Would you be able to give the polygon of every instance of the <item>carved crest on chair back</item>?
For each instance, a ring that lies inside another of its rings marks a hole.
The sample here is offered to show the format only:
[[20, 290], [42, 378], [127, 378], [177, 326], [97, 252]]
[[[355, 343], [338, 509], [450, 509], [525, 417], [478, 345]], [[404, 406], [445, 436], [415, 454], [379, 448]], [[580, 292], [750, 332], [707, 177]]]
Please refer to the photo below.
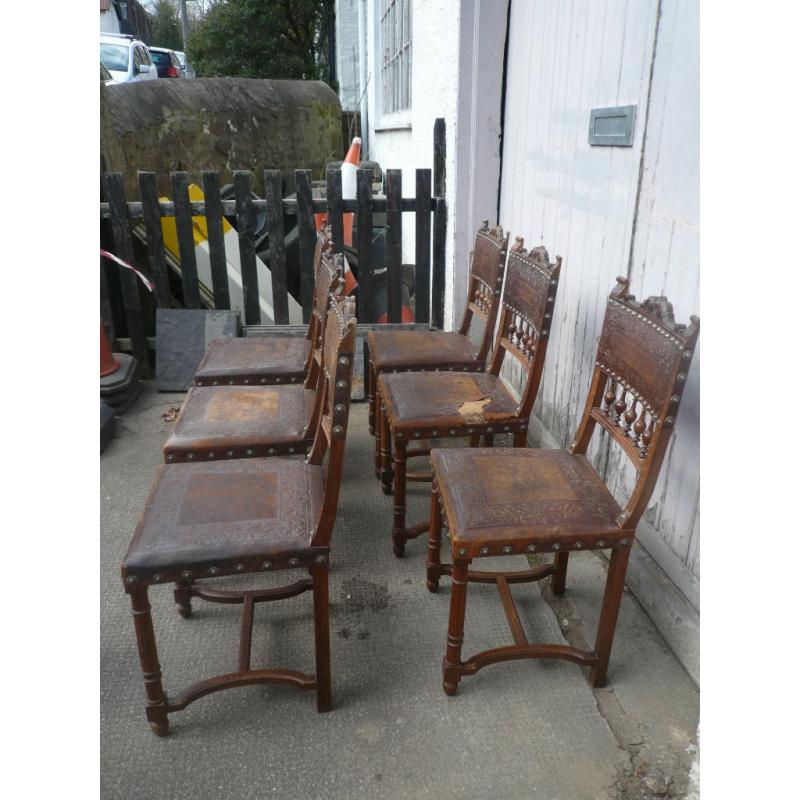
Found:
[[650, 297], [640, 303], [628, 292], [629, 280], [620, 277], [609, 298], [599, 342], [592, 385], [576, 438], [570, 451], [585, 454], [594, 426], [599, 423], [623, 449], [639, 473], [635, 488], [621, 521], [636, 523], [650, 497], [678, 410], [699, 332], [699, 318], [692, 316], [688, 325], [675, 322], [672, 306], [666, 297]]

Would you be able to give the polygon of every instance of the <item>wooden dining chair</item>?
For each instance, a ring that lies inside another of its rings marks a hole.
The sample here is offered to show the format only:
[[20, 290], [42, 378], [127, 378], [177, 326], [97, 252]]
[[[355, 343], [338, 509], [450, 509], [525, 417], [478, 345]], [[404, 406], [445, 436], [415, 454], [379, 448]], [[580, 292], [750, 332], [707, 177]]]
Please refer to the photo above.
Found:
[[[481, 229], [477, 232], [469, 276], [467, 299], [459, 331], [414, 330], [370, 331], [368, 335], [369, 364], [368, 377], [368, 416], [370, 433], [375, 436], [375, 475], [380, 478], [380, 407], [376, 403], [376, 390], [378, 377], [386, 372], [435, 371], [484, 372], [496, 321], [508, 245], [508, 237], [500, 226], [491, 228], [485, 220]], [[468, 336], [473, 318], [480, 320], [484, 327], [480, 345], [474, 345]]]
[[[349, 413], [356, 328], [352, 299], [332, 298], [332, 309], [327, 318], [319, 391], [323, 399], [312, 451], [306, 460], [286, 457], [206, 463], [161, 465], [121, 568], [124, 589], [130, 597], [146, 697], [145, 713], [153, 731], [160, 736], [168, 734], [168, 715], [215, 691], [254, 684], [275, 683], [316, 691], [318, 711], [329, 711], [332, 704], [330, 663], [328, 575], [331, 539], [336, 515]], [[176, 583], [175, 598], [182, 616], [190, 617], [193, 597], [213, 602], [243, 604], [243, 613], [238, 658], [234, 671], [201, 681], [173, 696], [164, 691], [148, 597], [149, 586]], [[315, 658], [315, 673], [311, 675], [288, 669], [254, 669], [251, 665], [251, 643], [255, 604], [293, 597], [309, 590], [313, 591]], [[205, 579], [289, 569], [304, 569], [312, 576], [278, 588], [240, 591], [215, 589]], [[327, 450], [327, 466], [322, 464]]]
[[314, 258], [314, 282], [315, 290], [312, 303], [312, 311], [305, 337], [273, 333], [260, 336], [215, 339], [209, 345], [195, 373], [195, 385], [200, 386], [239, 385], [270, 385], [311, 383], [313, 386], [317, 375], [309, 375], [309, 370], [313, 368], [314, 345], [324, 327], [324, 308], [319, 309], [317, 287], [325, 295], [334, 288], [325, 282], [329, 280], [327, 272], [322, 269], [322, 253], [332, 254], [333, 248], [331, 229], [326, 225], [318, 232]]
[[341, 255], [324, 249], [315, 289], [313, 339], [305, 383], [301, 385], [215, 386], [196, 386], [189, 388], [171, 434], [163, 448], [165, 460], [170, 463], [299, 454], [306, 453], [313, 441], [321, 400], [316, 388], [322, 359], [324, 330], [329, 307], [330, 287], [337, 296], [343, 289]]
[[[629, 556], [639, 520], [652, 494], [674, 425], [699, 331], [699, 320], [692, 316], [689, 326], [675, 323], [671, 305], [665, 297], [651, 297], [639, 304], [628, 291], [629, 281], [621, 277], [609, 298], [585, 409], [574, 441], [566, 451], [537, 449], [437, 449], [432, 452], [433, 482], [427, 575], [428, 589], [435, 593], [442, 575], [452, 577], [449, 620], [443, 669], [443, 688], [449, 696], [456, 693], [460, 679], [496, 662], [530, 658], [562, 659], [589, 666], [592, 686], [604, 686]], [[563, 594], [570, 552], [610, 550], [610, 560], [594, 649], [585, 650], [558, 644], [529, 644], [508, 586], [535, 580], [551, 575], [553, 594]], [[485, 651], [461, 660], [468, 582], [496, 583], [515, 644]], [[622, 450], [635, 468], [636, 482], [624, 508], [619, 505], [585, 456], [593, 433], [599, 426]], [[553, 553], [553, 563], [522, 572], [488, 572], [469, 570], [475, 558]], [[440, 562], [442, 523], [449, 528], [452, 564]]]
[[[508, 254], [499, 325], [490, 368], [486, 373], [426, 372], [384, 373], [379, 377], [377, 392], [382, 427], [380, 432], [381, 472], [384, 491], [390, 492], [394, 482], [394, 518], [392, 536], [394, 555], [402, 556], [408, 539], [414, 538], [429, 529], [428, 521], [406, 527], [406, 507], [407, 459], [430, 454], [430, 447], [414, 446], [416, 441], [442, 438], [469, 438], [471, 446], [477, 446], [481, 436], [489, 442], [495, 433], [512, 433], [514, 447], [525, 447], [529, 420], [538, 391], [545, 359], [561, 266], [560, 256], [551, 264], [546, 248], [538, 247], [526, 252], [522, 237], [518, 237]], [[519, 400], [513, 396], [500, 376], [501, 368], [507, 360], [516, 361], [525, 377]]]

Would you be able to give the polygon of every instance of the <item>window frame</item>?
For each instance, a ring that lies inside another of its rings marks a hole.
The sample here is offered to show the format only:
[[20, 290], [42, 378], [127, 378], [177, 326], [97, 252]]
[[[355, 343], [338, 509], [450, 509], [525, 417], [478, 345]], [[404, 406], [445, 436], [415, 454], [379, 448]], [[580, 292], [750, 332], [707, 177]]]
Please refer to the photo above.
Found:
[[[374, 55], [375, 73], [378, 77], [375, 88], [377, 110], [378, 108], [376, 130], [410, 129], [413, 103], [413, 0], [374, 0], [374, 25], [376, 46]], [[386, 64], [387, 52], [384, 46], [384, 33], [389, 29], [395, 38], [399, 33], [401, 41], [398, 47], [392, 39], [392, 54]], [[394, 95], [391, 101], [387, 104], [387, 94], [390, 90]], [[401, 16], [399, 24], [397, 19], [398, 9]], [[396, 107], [405, 102], [405, 107]], [[388, 16], [391, 22], [385, 22]]]

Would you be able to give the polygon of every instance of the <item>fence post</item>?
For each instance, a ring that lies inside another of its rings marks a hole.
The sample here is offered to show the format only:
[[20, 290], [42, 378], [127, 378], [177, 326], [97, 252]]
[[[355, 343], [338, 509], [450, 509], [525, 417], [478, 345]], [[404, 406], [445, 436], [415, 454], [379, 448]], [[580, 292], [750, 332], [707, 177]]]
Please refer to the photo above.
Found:
[[272, 279], [272, 289], [274, 318], [275, 324], [289, 324], [288, 293], [285, 248], [285, 240], [282, 199], [282, 187], [281, 172], [277, 170], [265, 170], [264, 179], [269, 245], [269, 263]]
[[205, 201], [205, 212], [209, 250], [209, 257], [215, 309], [222, 310], [230, 310], [230, 300], [223, 226], [222, 219], [222, 208], [218, 173], [212, 171], [203, 171], [203, 185]]
[[147, 238], [147, 249], [151, 275], [156, 288], [156, 294], [159, 305], [163, 308], [169, 308], [170, 304], [169, 284], [165, 259], [162, 231], [161, 214], [155, 176], [152, 172], [138, 171], [138, 178], [143, 217]]
[[433, 183], [436, 200], [435, 205], [433, 225], [432, 303], [432, 324], [439, 329], [444, 327], [445, 267], [447, 221], [447, 210], [445, 198], [446, 188], [446, 130], [444, 118], [436, 118], [434, 126]]
[[257, 325], [261, 323], [260, 302], [254, 240], [255, 226], [255, 217], [252, 202], [250, 172], [245, 170], [235, 170], [234, 175], [234, 187], [236, 203], [236, 215], [242, 281], [245, 322], [249, 325]]
[[[149, 374], [148, 352], [143, 313], [139, 291], [139, 278], [128, 269], [120, 269], [119, 276], [125, 317], [134, 357], [139, 361], [145, 374]], [[133, 264], [133, 250], [129, 225], [127, 204], [125, 198], [122, 177], [119, 173], [105, 175], [105, 188], [110, 208], [112, 233], [117, 257]]]
[[175, 221], [180, 257], [184, 308], [197, 309], [201, 307], [198, 275], [197, 271], [191, 207], [188, 192], [188, 181], [186, 172], [173, 172], [172, 177], [172, 183]]
[[359, 274], [358, 272], [359, 320], [365, 323], [370, 323], [374, 321], [372, 277], [370, 269], [372, 258], [372, 237], [373, 221], [372, 198], [372, 170], [367, 168], [358, 168], [357, 173], [357, 190], [358, 254]]
[[313, 265], [316, 242], [313, 213], [313, 203], [311, 185], [311, 174], [309, 170], [296, 170], [295, 174], [297, 205], [297, 223], [298, 231], [301, 295], [303, 315], [303, 320], [306, 324], [310, 319], [313, 297], [313, 288], [314, 282]]
[[420, 323], [428, 323], [430, 319], [430, 302], [431, 236], [431, 169], [416, 169], [416, 180], [415, 215], [416, 219], [415, 276], [415, 322]]
[[385, 261], [387, 272], [387, 314], [388, 322], [397, 323], [401, 322], [402, 303], [402, 171], [396, 169], [386, 170], [386, 223], [387, 227]]
[[326, 176], [327, 182], [326, 191], [327, 220], [331, 228], [334, 253], [342, 253], [344, 248], [343, 235], [342, 192], [342, 177], [340, 168], [329, 167]]

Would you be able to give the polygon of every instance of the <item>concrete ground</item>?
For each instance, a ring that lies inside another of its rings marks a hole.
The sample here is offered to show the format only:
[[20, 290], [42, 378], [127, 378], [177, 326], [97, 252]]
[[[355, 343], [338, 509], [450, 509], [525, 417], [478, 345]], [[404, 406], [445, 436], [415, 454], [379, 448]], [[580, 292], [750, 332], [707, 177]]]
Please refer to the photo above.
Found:
[[[581, 667], [564, 661], [532, 661], [497, 664], [463, 680], [458, 696], [449, 699], [440, 688], [450, 591], [447, 578], [436, 596], [427, 592], [424, 579], [425, 541], [409, 542], [404, 560], [395, 558], [390, 544], [391, 498], [383, 495], [372, 471], [372, 440], [367, 433], [367, 405], [354, 403], [333, 550], [330, 591], [334, 711], [319, 716], [312, 694], [286, 687], [258, 686], [208, 695], [170, 718], [170, 736], [155, 738], [144, 718], [144, 696], [131, 616], [118, 569], [150, 485], [171, 423], [163, 416], [181, 403], [182, 394], [159, 394], [146, 383], [139, 400], [119, 421], [116, 436], [102, 456], [101, 595], [101, 797], [161, 800], [220, 798], [531, 798], [577, 800], [684, 797], [695, 752], [699, 697], [697, 689], [630, 593], [623, 600], [606, 690], [591, 690]], [[196, 601], [192, 619], [179, 618], [168, 587], [155, 587], [150, 593], [166, 691], [171, 695], [193, 681], [235, 668], [241, 608]], [[593, 639], [606, 563], [595, 553], [573, 554], [565, 597], [552, 598], [547, 581], [513, 588], [529, 640], [579, 644]], [[311, 596], [306, 594], [283, 602], [257, 606], [253, 645], [253, 666], [279, 666], [313, 672]], [[512, 642], [495, 588], [472, 584], [468, 596], [464, 655]], [[421, 520], [428, 509], [429, 485], [411, 484], [408, 519]], [[504, 568], [526, 567], [522, 556], [502, 560]], [[258, 576], [259, 586], [279, 582], [280, 576]]]

